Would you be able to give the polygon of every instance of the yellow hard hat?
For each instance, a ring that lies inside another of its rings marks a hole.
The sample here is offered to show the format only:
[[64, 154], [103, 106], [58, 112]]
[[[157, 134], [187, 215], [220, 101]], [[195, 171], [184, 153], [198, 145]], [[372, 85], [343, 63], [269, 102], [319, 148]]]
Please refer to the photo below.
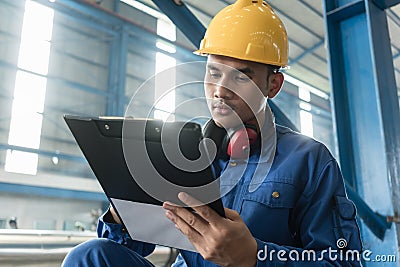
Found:
[[238, 0], [237, 2], [224, 8], [214, 17], [210, 23], [198, 50], [193, 53], [201, 55], [206, 55], [210, 54], [217, 55], [221, 55], [251, 61], [283, 67], [286, 67], [288, 63], [288, 42], [286, 30], [282, 22], [267, 3], [261, 0]]

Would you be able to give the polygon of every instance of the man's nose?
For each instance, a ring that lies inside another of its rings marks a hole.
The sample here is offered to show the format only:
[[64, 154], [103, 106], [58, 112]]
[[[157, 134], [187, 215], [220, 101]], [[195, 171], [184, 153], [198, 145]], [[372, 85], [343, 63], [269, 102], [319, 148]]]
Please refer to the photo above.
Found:
[[214, 97], [217, 98], [228, 99], [233, 98], [231, 97], [235, 94], [227, 87], [229, 86], [223, 83], [219, 83], [215, 85]]

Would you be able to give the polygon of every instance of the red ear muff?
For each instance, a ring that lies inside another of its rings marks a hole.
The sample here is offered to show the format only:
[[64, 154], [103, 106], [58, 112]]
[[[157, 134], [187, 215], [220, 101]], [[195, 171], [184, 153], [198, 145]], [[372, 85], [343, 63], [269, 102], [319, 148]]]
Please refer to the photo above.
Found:
[[203, 136], [206, 138], [211, 138], [215, 143], [218, 149], [218, 153], [223, 157], [230, 157], [238, 159], [242, 159], [248, 157], [248, 152], [250, 148], [251, 144], [255, 143], [258, 137], [258, 133], [256, 125], [252, 124], [245, 124], [245, 127], [240, 128], [233, 133], [231, 138], [225, 129], [220, 127], [216, 125], [214, 121], [211, 118], [205, 125], [203, 129]]
[[229, 156], [233, 158], [242, 159], [248, 157], [250, 148], [250, 145], [257, 141], [258, 136], [258, 132], [253, 125], [246, 125], [246, 127], [245, 128], [241, 128], [234, 133], [230, 139], [230, 140], [227, 146], [227, 152], [226, 152]]

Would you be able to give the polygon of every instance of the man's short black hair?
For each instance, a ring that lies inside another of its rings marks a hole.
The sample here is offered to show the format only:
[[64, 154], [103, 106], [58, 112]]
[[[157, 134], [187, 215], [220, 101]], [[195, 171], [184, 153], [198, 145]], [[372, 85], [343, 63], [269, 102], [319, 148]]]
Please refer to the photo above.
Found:
[[282, 68], [279, 66], [267, 64], [267, 69], [268, 67], [269, 74], [274, 73], [280, 72], [278, 71]]

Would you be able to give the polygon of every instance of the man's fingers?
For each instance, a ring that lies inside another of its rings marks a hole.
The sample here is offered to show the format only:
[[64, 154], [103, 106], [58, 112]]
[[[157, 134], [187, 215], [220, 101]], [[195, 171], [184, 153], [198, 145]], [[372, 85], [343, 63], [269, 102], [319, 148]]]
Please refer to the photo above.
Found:
[[210, 224], [217, 225], [221, 222], [222, 217], [216, 213], [213, 209], [206, 205], [205, 205], [198, 200], [183, 192], [180, 192], [178, 195], [179, 199], [184, 203], [189, 206], [201, 217], [206, 221], [210, 223]]
[[242, 220], [239, 213], [236, 211], [231, 209], [225, 208], [224, 207], [225, 213], [226, 218], [231, 220], [234, 221]]
[[191, 207], [201, 206], [205, 204], [195, 198], [186, 193], [182, 192], [181, 191], [178, 195], [178, 198], [187, 205]]
[[[192, 228], [197, 232], [202, 235], [204, 235], [208, 230], [209, 232], [209, 223], [199, 216], [196, 212], [190, 211], [188, 209], [181, 207], [176, 206], [169, 203], [164, 203], [163, 206], [167, 211], [171, 212], [171, 214], [167, 212], [166, 214], [168, 218], [172, 220], [175, 218], [179, 223], [181, 219], [187, 226]], [[180, 230], [186, 230], [186, 226], [183, 225], [184, 228]], [[174, 215], [169, 217], [168, 216], [168, 215]], [[177, 225], [181, 227], [181, 224]], [[176, 218], [172, 216], [176, 216], [177, 218]], [[177, 220], [178, 217], [179, 220]]]
[[167, 210], [166, 213], [167, 218], [169, 218], [181, 232], [189, 238], [189, 240], [194, 241], [198, 240], [201, 238], [201, 234], [198, 232], [184, 221], [184, 220], [169, 210]]

